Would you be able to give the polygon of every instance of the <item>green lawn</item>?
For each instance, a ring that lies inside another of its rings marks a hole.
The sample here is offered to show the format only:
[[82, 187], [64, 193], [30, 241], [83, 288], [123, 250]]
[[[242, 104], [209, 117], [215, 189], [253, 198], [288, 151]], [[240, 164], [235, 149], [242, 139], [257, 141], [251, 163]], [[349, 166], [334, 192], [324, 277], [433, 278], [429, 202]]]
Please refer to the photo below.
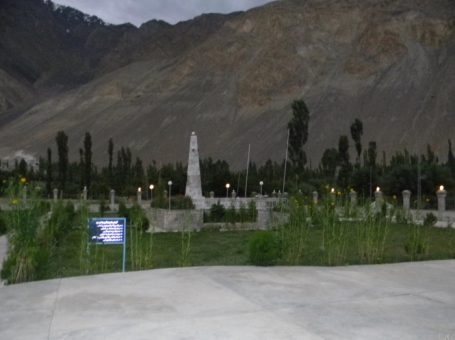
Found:
[[[89, 246], [87, 254], [87, 248], [82, 245], [84, 235], [76, 229], [70, 233], [56, 249], [48, 262], [45, 278], [62, 277], [107, 272], [121, 271], [121, 262], [122, 246]], [[191, 233], [190, 250], [187, 262], [193, 266], [237, 265], [249, 265], [249, 241], [258, 231], [229, 231], [223, 232], [211, 230]], [[141, 233], [130, 230], [128, 234], [127, 261], [127, 270], [135, 270], [157, 268], [176, 267], [180, 266], [182, 255], [182, 233], [161, 233], [152, 235], [148, 233]], [[426, 254], [419, 254], [415, 260], [426, 260], [455, 258], [455, 229], [426, 228], [428, 245]], [[379, 262], [386, 263], [411, 261], [411, 257], [405, 250], [405, 245], [408, 241], [411, 226], [394, 224], [390, 226], [385, 245], [384, 258]], [[327, 249], [322, 250], [322, 230], [315, 228], [310, 230], [304, 246], [304, 255], [300, 265], [327, 265]], [[359, 258], [355, 236], [348, 228], [345, 245], [346, 253], [342, 265], [359, 264], [366, 263]], [[278, 258], [277, 264], [287, 264]]]

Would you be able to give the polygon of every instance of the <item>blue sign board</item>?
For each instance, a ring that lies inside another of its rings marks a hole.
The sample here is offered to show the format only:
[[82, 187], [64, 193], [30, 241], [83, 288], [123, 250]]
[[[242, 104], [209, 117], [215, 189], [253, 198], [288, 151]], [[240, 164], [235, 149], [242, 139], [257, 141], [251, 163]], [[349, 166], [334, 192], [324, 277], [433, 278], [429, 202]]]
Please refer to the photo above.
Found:
[[101, 245], [123, 245], [122, 266], [122, 271], [125, 272], [126, 254], [126, 218], [90, 218], [88, 223], [89, 231], [89, 243]]
[[91, 218], [89, 221], [89, 241], [94, 244], [111, 245], [120, 245], [125, 243], [126, 218]]

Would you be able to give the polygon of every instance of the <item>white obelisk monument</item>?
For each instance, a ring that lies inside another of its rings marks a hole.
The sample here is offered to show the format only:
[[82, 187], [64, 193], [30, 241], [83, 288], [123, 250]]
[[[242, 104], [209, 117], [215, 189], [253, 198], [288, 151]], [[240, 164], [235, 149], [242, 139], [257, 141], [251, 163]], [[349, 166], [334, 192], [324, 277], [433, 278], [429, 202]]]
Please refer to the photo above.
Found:
[[204, 199], [202, 195], [201, 181], [200, 168], [198, 147], [197, 136], [194, 131], [192, 132], [190, 140], [189, 155], [188, 159], [187, 180], [186, 185], [185, 196], [191, 197], [196, 208], [199, 208], [201, 204], [203, 204]]

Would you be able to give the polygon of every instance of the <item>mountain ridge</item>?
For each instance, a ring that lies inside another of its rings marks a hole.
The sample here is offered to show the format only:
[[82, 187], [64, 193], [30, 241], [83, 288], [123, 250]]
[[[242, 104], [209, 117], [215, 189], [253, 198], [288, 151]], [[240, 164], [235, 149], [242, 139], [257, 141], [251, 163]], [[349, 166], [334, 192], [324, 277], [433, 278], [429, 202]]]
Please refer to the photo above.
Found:
[[248, 144], [252, 144], [253, 159], [260, 162], [269, 158], [283, 160], [286, 142], [286, 125], [290, 117], [290, 102], [303, 97], [311, 111], [309, 137], [306, 149], [313, 164], [317, 163], [325, 148], [336, 147], [339, 134], [349, 135], [349, 125], [358, 117], [364, 122], [364, 149], [369, 140], [377, 140], [379, 149], [389, 152], [407, 147], [411, 152], [422, 151], [428, 142], [440, 156], [445, 155], [447, 140], [453, 136], [455, 103], [455, 5], [450, 0], [424, 1], [396, 0], [392, 1], [320, 0], [295, 1], [283, 0], [240, 13], [202, 16], [174, 26], [152, 21], [139, 27], [116, 28], [112, 44], [95, 50], [103, 52], [93, 57], [95, 67], [89, 70], [87, 79], [43, 100], [0, 127], [0, 157], [19, 149], [44, 154], [45, 148], [53, 146], [56, 129], [64, 129], [70, 137], [70, 148], [75, 159], [85, 131], [92, 132], [95, 158], [99, 164], [107, 158], [107, 140], [112, 137], [116, 146], [128, 146], [145, 161], [186, 161], [187, 145], [191, 130], [199, 134], [201, 156], [226, 159], [236, 167], [242, 166]]

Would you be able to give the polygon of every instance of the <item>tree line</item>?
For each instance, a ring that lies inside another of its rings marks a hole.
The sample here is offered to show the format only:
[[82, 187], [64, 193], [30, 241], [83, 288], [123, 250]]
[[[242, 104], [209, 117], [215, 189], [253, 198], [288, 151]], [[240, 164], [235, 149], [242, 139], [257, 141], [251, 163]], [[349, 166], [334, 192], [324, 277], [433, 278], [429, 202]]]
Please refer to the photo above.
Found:
[[[406, 150], [396, 151], [387, 163], [385, 151], [380, 158], [376, 141], [369, 141], [365, 150], [363, 140], [363, 122], [356, 118], [350, 126], [350, 132], [340, 136], [337, 146], [326, 149], [323, 153], [320, 163], [317, 167], [308, 166], [305, 145], [308, 140], [309, 110], [303, 99], [293, 101], [291, 106], [292, 116], [287, 126], [289, 134], [288, 147], [289, 159], [287, 163], [268, 160], [261, 165], [251, 162], [248, 169], [248, 188], [245, 194], [246, 169], [238, 171], [232, 170], [226, 161], [206, 158], [200, 160], [202, 188], [204, 195], [208, 197], [211, 190], [218, 198], [226, 195], [226, 183], [230, 183], [229, 196], [234, 189], [240, 196], [251, 195], [260, 191], [259, 181], [263, 182], [262, 193], [271, 195], [282, 190], [284, 173], [286, 168], [286, 179], [285, 190], [291, 194], [299, 192], [310, 195], [312, 191], [324, 192], [330, 187], [336, 187], [338, 191], [345, 193], [353, 189], [366, 199], [371, 198], [375, 187], [379, 185], [386, 194], [399, 197], [402, 190], [409, 189], [415, 194], [419, 191], [424, 195], [433, 196], [436, 187], [443, 183], [449, 190], [455, 188], [455, 160], [450, 139], [446, 162], [440, 162], [429, 145], [425, 154], [413, 154]], [[116, 148], [113, 139], [109, 139], [106, 149], [108, 163], [100, 167], [94, 164], [92, 158], [92, 139], [89, 131], [85, 134], [83, 142], [79, 150], [79, 160], [70, 162], [69, 155], [68, 137], [64, 131], [58, 131], [55, 138], [57, 154], [53, 156], [52, 149], [48, 147], [46, 159], [40, 158], [38, 170], [28, 169], [24, 161], [19, 162], [12, 173], [43, 183], [43, 195], [51, 197], [53, 189], [57, 188], [63, 197], [77, 197], [86, 186], [90, 197], [98, 199], [107, 199], [112, 188], [121, 196], [135, 196], [138, 187], [142, 188], [146, 199], [150, 193], [147, 189], [151, 183], [155, 186], [154, 195], [164, 195], [170, 179], [172, 183], [172, 195], [184, 195], [186, 181], [186, 165], [180, 162], [166, 164], [159, 166], [155, 161], [147, 165], [127, 147]], [[12, 174], [3, 172], [0, 175], [4, 180]], [[352, 161], [351, 154], [356, 155]]]

